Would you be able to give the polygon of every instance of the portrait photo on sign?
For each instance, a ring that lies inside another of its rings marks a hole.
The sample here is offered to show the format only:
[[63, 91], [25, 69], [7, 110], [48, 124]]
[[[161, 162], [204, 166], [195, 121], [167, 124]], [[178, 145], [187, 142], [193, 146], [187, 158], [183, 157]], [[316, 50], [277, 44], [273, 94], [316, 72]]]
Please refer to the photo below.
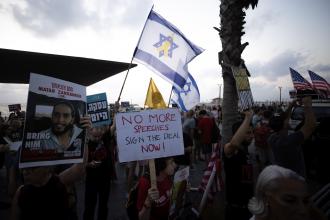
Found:
[[22, 147], [20, 157], [20, 168], [29, 167], [82, 162], [85, 142], [85, 131], [81, 126], [79, 122], [81, 117], [86, 114], [86, 87], [70, 82], [50, 77], [37, 74], [31, 74], [30, 81], [26, 114], [26, 121], [23, 136]]

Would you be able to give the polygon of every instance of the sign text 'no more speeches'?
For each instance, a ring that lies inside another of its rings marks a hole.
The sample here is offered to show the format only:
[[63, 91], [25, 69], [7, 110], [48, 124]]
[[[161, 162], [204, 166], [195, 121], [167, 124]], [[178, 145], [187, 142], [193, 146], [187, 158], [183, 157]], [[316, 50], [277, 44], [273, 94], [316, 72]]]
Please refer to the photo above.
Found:
[[139, 112], [123, 113], [118, 113], [115, 118], [117, 131], [117, 139], [119, 159], [120, 162], [124, 162], [158, 158], [184, 154], [183, 136], [182, 133], [181, 116], [178, 109], [162, 109], [160, 110], [148, 110]]

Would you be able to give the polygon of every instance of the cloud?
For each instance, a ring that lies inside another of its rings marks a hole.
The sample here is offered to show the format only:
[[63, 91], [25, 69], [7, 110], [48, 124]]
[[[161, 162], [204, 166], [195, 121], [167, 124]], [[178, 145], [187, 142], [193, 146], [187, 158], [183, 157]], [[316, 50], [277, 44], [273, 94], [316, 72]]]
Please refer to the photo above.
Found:
[[298, 52], [289, 51], [285, 51], [275, 56], [270, 60], [267, 62], [262, 63], [258, 62], [256, 62], [248, 63], [247, 66], [250, 72], [252, 77], [258, 76], [262, 76], [270, 81], [276, 80], [279, 77], [284, 76], [289, 74], [289, 67], [295, 68], [298, 67], [306, 62], [308, 56]]
[[[24, 28], [29, 30], [38, 35], [45, 37], [52, 37], [57, 35], [63, 31], [70, 29], [75, 29], [88, 26], [96, 30], [106, 30], [113, 29], [112, 26], [117, 25], [133, 26], [142, 22], [146, 17], [149, 9], [145, 10], [152, 5], [151, 0], [131, 1], [126, 1], [114, 0], [110, 1], [106, 0], [95, 1], [71, 0], [25, 0], [21, 2], [14, 2], [10, 4], [13, 16], [18, 23]], [[141, 17], [141, 11], [146, 11], [146, 15]]]
[[330, 82], [330, 64], [319, 64], [312, 66], [308, 69], [318, 74], [324, 78], [329, 82]]
[[[245, 32], [251, 37], [255, 38], [261, 35], [265, 28], [267, 28], [275, 24], [277, 20], [276, 19], [277, 15], [272, 11], [266, 11], [268, 12], [263, 12], [263, 13], [257, 16], [257, 15], [252, 14], [246, 17], [246, 23]], [[256, 12], [252, 12], [250, 13], [254, 13]]]
[[[141, 22], [143, 23], [147, 18], [150, 8], [151, 10], [152, 1], [150, 0], [142, 0], [134, 1], [128, 0], [127, 2], [126, 0], [124, 7], [125, 9], [120, 17], [121, 18], [122, 24], [132, 27], [136, 26], [136, 24], [140, 24]], [[141, 13], [145, 11], [145, 14]]]
[[25, 0], [24, 5], [15, 3], [11, 5], [14, 17], [19, 24], [23, 27], [28, 29], [36, 33], [45, 37], [55, 35], [61, 31], [68, 28], [83, 26], [89, 23], [93, 18], [92, 13], [90, 15], [80, 0], [52, 0], [48, 1], [44, 0]]

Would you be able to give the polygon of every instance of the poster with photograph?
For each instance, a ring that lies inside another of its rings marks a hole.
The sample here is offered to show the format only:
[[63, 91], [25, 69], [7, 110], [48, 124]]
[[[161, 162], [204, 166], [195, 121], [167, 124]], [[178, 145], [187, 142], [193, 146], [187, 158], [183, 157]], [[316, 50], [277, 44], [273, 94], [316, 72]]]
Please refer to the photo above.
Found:
[[183, 211], [184, 202], [189, 176], [189, 168], [187, 165], [187, 167], [180, 169], [175, 173], [174, 177], [172, 190], [171, 201], [169, 217], [170, 220], [175, 219], [179, 216], [181, 211]]
[[102, 125], [108, 125], [111, 123], [108, 111], [108, 105], [106, 93], [102, 93], [98, 94], [92, 95], [87, 96], [87, 112], [91, 119], [94, 128], [95, 127]]
[[30, 76], [29, 90], [26, 113], [26, 118], [20, 155], [19, 168], [72, 163], [79, 163], [83, 161], [83, 156], [85, 140], [85, 130], [81, 128], [79, 123], [80, 117], [86, 114], [86, 87], [81, 85], [55, 78], [47, 76], [31, 73]]
[[117, 135], [118, 156], [120, 162], [124, 162], [151, 159], [184, 154], [183, 136], [182, 132], [181, 117], [180, 113], [178, 109], [163, 109], [159, 110], [147, 110], [138, 112], [118, 113], [115, 115]]

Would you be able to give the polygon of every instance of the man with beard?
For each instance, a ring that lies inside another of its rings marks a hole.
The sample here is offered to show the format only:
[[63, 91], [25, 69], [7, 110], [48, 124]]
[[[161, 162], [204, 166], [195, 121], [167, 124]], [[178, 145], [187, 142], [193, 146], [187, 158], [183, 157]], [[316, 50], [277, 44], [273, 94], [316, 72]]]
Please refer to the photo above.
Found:
[[81, 149], [83, 130], [75, 125], [74, 126], [75, 116], [75, 112], [74, 108], [71, 103], [67, 102], [60, 102], [55, 104], [53, 108], [51, 121], [52, 121], [51, 128], [41, 132], [45, 132], [45, 136], [48, 138], [41, 141], [41, 149], [56, 149], [57, 153], [61, 154], [68, 151], [72, 152], [76, 151], [80, 153]]
[[252, 169], [253, 171], [251, 156], [248, 151], [248, 147], [253, 139], [253, 132], [251, 122], [253, 111], [246, 111], [244, 120], [234, 123], [232, 127], [232, 133], [234, 134], [230, 142], [224, 145], [224, 162], [226, 195], [226, 199], [225, 220], [248, 220], [251, 216], [248, 210], [247, 205], [249, 200], [253, 194], [253, 176]]

